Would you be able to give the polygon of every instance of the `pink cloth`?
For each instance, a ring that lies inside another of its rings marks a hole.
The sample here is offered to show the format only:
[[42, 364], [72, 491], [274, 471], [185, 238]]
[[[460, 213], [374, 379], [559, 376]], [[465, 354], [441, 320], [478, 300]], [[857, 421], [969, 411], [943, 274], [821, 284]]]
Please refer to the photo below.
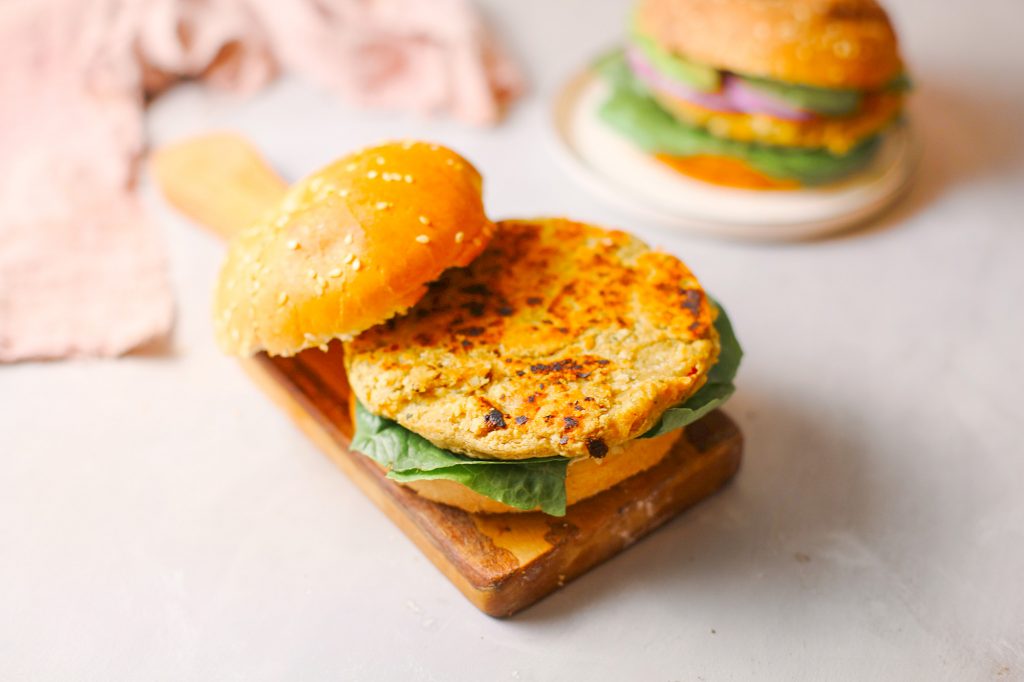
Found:
[[39, 358], [118, 355], [169, 333], [174, 311], [162, 244], [133, 190], [145, 147], [143, 113], [146, 99], [181, 78], [202, 78], [216, 86], [251, 93], [283, 70], [295, 70], [359, 105], [449, 113], [461, 120], [477, 124], [493, 123], [524, 87], [518, 70], [487, 30], [468, 0], [1, 0], [0, 17], [0, 203], [0, 362]]

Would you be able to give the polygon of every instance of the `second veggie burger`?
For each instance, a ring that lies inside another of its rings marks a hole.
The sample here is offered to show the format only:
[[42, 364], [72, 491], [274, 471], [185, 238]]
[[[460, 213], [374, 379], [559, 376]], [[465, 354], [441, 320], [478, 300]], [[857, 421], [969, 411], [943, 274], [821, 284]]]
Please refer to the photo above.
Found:
[[683, 173], [720, 184], [761, 189], [791, 188], [832, 182], [864, 168], [878, 148], [881, 134], [900, 116], [908, 83], [889, 16], [874, 0], [640, 0], [633, 15], [627, 48], [603, 60], [599, 68], [613, 91], [600, 113], [605, 121], [648, 152]]

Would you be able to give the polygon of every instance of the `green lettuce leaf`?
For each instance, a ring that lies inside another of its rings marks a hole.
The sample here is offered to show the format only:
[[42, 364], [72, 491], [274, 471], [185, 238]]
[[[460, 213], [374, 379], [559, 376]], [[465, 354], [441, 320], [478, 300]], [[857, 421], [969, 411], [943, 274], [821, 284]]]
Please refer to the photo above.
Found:
[[880, 142], [879, 136], [874, 136], [843, 155], [837, 156], [822, 148], [811, 149], [782, 147], [743, 142], [714, 136], [702, 127], [685, 124], [661, 107], [650, 95], [647, 89], [632, 73], [620, 51], [603, 57], [596, 65], [598, 71], [611, 87], [612, 92], [598, 112], [602, 119], [647, 152], [678, 156], [711, 155], [729, 156], [744, 160], [755, 168], [772, 177], [796, 180], [806, 185], [822, 184], [848, 175], [866, 165], [872, 158]]
[[455, 481], [481, 494], [518, 509], [533, 509], [538, 507], [546, 513], [557, 516], [564, 515], [566, 505], [565, 480], [568, 458], [558, 456], [520, 460], [479, 460], [456, 454], [438, 447], [394, 421], [372, 414], [361, 405], [356, 405], [356, 429], [351, 445], [352, 449], [367, 455], [388, 469], [388, 477], [401, 482], [435, 479], [443, 479]]
[[715, 323], [720, 339], [720, 352], [718, 360], [708, 373], [707, 381], [701, 389], [684, 403], [665, 411], [656, 425], [640, 437], [645, 438], [652, 438], [685, 426], [696, 421], [726, 402], [735, 391], [734, 380], [743, 356], [743, 352], [725, 310], [716, 302], [718, 317]]
[[[566, 508], [565, 478], [570, 459], [561, 456], [505, 461], [474, 459], [442, 449], [392, 420], [372, 414], [361, 404], [357, 403], [355, 430], [351, 448], [369, 457], [388, 469], [388, 477], [399, 482], [438, 479], [455, 481], [481, 494], [518, 509], [528, 510], [538, 508], [549, 515], [563, 516]], [[719, 313], [715, 325], [721, 340], [719, 360], [709, 372], [706, 384], [684, 404], [667, 410], [656, 426], [641, 437], [649, 438], [682, 427], [698, 419], [725, 402], [734, 390], [732, 382], [742, 357], [742, 352], [724, 309], [718, 306]]]

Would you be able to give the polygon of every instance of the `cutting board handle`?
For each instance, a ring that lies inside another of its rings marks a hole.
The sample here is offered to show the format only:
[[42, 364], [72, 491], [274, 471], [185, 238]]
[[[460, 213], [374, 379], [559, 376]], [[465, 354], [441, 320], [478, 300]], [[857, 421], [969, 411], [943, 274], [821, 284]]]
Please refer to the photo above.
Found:
[[252, 224], [282, 200], [287, 184], [248, 140], [234, 133], [218, 132], [191, 138], [159, 148], [151, 154], [149, 167], [158, 187], [169, 203], [188, 217], [226, 239]]

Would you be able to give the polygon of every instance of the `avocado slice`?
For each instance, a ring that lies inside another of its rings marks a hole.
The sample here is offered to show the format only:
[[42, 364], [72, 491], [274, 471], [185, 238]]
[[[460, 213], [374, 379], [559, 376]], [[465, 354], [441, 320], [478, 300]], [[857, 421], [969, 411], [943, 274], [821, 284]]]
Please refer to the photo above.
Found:
[[631, 32], [631, 43], [639, 49], [655, 69], [670, 78], [701, 92], [714, 92], [720, 90], [722, 74], [718, 70], [711, 67], [692, 62], [669, 52], [660, 47], [654, 40], [640, 31], [634, 22]]
[[744, 83], [770, 96], [802, 109], [827, 116], [842, 116], [852, 114], [860, 109], [863, 94], [857, 90], [823, 88], [785, 83], [770, 79], [747, 76], [739, 76]]
[[663, 153], [677, 156], [720, 155], [741, 159], [763, 173], [776, 178], [796, 180], [805, 185], [819, 185], [844, 177], [863, 167], [871, 160], [880, 142], [878, 135], [866, 140], [845, 155], [837, 156], [824, 149], [790, 148], [756, 144], [715, 137], [703, 128], [683, 123], [661, 107], [633, 75], [621, 52], [603, 58], [596, 67], [612, 87], [612, 93], [598, 112], [604, 121], [649, 153]]

